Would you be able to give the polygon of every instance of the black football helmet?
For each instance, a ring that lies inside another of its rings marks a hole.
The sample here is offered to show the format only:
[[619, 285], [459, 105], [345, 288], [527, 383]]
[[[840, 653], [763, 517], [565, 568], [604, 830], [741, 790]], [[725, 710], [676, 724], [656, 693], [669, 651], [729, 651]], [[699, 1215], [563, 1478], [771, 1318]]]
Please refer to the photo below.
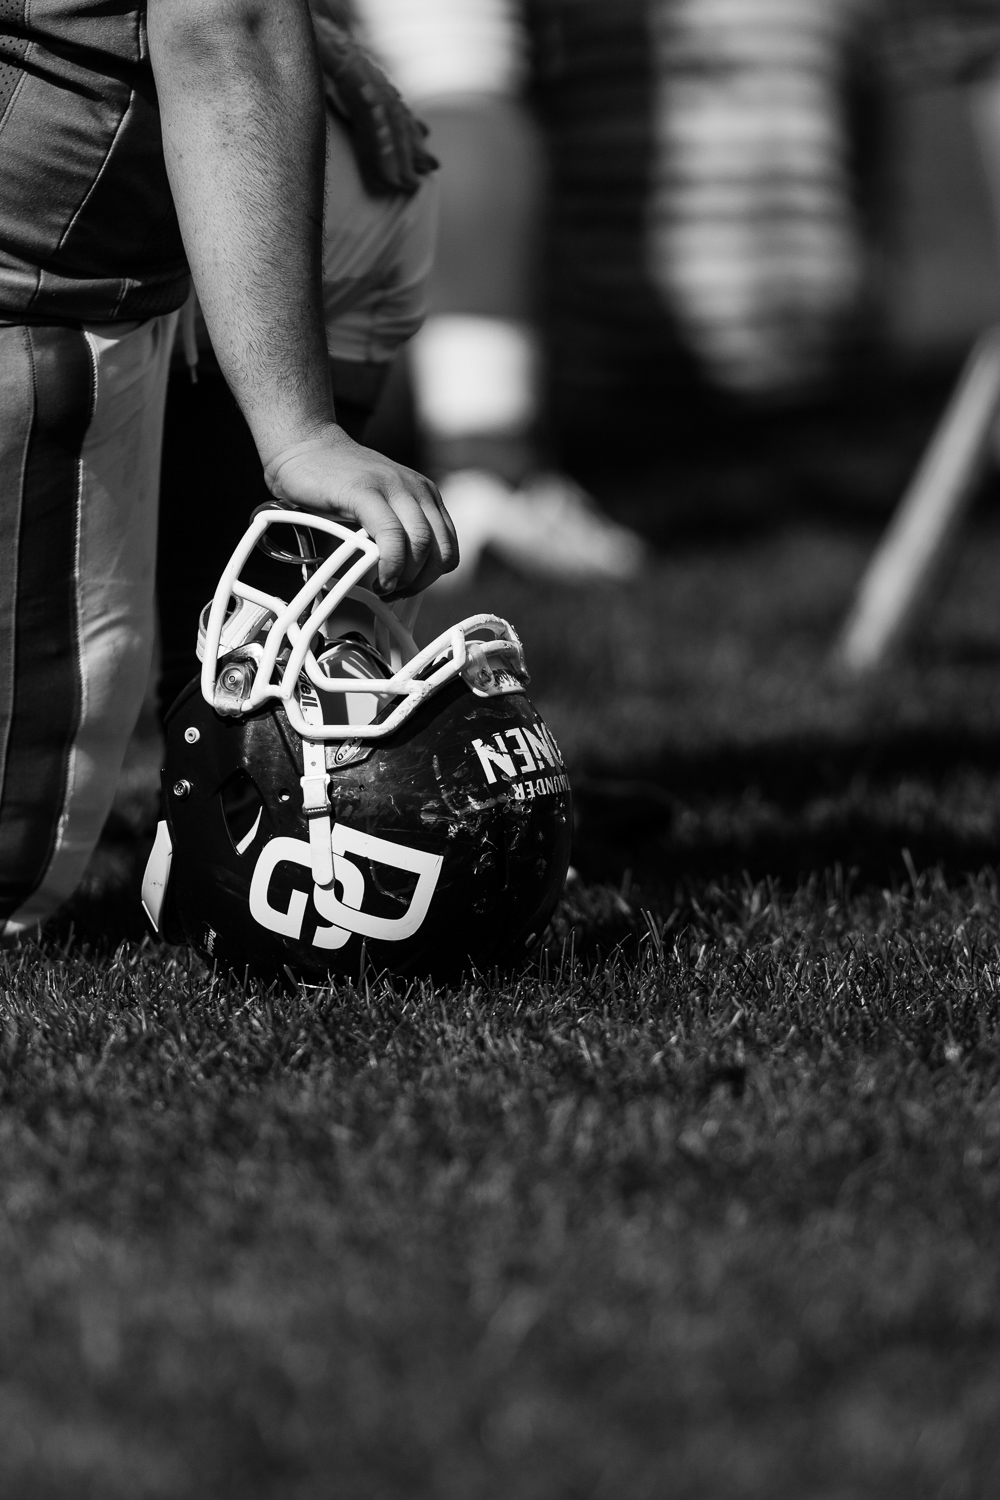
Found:
[[[255, 515], [202, 617], [198, 648], [203, 669], [167, 713], [163, 816], [143, 883], [143, 903], [154, 927], [173, 941], [186, 937], [209, 961], [240, 975], [322, 981], [332, 974], [358, 975], [365, 960], [392, 973], [456, 978], [469, 968], [508, 966], [538, 941], [565, 883], [571, 836], [571, 791], [557, 744], [524, 693], [527, 677], [520, 640], [505, 620], [473, 615], [418, 651], [411, 634], [417, 600], [389, 606], [370, 590], [379, 552], [368, 536], [325, 517], [268, 506]], [[242, 576], [255, 549], [301, 570], [302, 584], [286, 599]]]

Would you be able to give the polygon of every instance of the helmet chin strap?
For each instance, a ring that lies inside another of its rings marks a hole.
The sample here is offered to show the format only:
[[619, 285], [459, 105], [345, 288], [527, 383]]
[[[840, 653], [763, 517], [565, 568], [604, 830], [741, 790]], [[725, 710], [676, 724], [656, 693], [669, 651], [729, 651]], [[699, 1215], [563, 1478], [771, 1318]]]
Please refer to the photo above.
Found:
[[[309, 824], [309, 832], [313, 880], [318, 887], [328, 889], [334, 885], [334, 874], [332, 850], [332, 828], [328, 793], [329, 777], [327, 769], [325, 743], [302, 737], [304, 775], [300, 779], [303, 796], [303, 812]], [[318, 695], [311, 684], [302, 682], [299, 692], [299, 701], [303, 716], [308, 724], [322, 725], [323, 717]]]

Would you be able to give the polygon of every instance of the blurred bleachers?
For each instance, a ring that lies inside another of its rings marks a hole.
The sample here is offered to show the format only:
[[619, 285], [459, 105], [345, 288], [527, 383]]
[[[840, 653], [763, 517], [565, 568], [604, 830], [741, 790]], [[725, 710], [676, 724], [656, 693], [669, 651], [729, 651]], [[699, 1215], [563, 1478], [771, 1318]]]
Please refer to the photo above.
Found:
[[[553, 412], [567, 463], [592, 467], [609, 431], [646, 459], [689, 441], [702, 412], [711, 431], [718, 419], [717, 400], [649, 274], [646, 238], [649, 195], [655, 170], [655, 62], [646, 0], [535, 0], [530, 9], [536, 52], [534, 99], [552, 156], [547, 298]], [[870, 72], [862, 76], [850, 104], [861, 211], [867, 234], [876, 315], [866, 323], [864, 339], [841, 373], [855, 395], [874, 383], [873, 399], [895, 400], [889, 384], [940, 379], [943, 389], [977, 331], [1000, 315], [1000, 256], [983, 166], [975, 139], [964, 85], [928, 83], [903, 88]]]

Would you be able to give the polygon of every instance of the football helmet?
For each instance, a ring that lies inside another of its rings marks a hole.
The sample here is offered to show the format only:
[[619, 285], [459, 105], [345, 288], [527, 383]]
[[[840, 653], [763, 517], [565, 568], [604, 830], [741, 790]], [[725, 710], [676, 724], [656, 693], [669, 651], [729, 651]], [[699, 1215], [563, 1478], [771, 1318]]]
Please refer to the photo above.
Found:
[[[387, 604], [371, 590], [379, 553], [369, 536], [328, 518], [269, 505], [256, 513], [202, 615], [198, 645], [201, 673], [176, 700], [166, 717], [164, 811], [143, 883], [143, 903], [154, 927], [170, 939], [187, 938], [209, 961], [240, 975], [322, 981], [330, 974], [358, 975], [365, 960], [392, 972], [454, 979], [469, 968], [508, 966], [538, 941], [565, 883], [571, 835], [571, 790], [556, 742], [529, 701], [522, 645], [510, 625], [493, 615], [472, 615], [419, 650], [411, 636], [418, 601]], [[260, 553], [302, 579], [282, 595], [247, 578]]]

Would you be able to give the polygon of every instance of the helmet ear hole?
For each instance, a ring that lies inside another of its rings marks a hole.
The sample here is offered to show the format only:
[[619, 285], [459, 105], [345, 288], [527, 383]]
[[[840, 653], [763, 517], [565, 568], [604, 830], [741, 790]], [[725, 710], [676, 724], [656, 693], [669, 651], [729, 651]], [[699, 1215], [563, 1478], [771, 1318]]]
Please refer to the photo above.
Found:
[[246, 769], [240, 768], [226, 781], [220, 791], [220, 799], [227, 832], [237, 854], [242, 855], [254, 841], [259, 830], [263, 815], [263, 797]]

